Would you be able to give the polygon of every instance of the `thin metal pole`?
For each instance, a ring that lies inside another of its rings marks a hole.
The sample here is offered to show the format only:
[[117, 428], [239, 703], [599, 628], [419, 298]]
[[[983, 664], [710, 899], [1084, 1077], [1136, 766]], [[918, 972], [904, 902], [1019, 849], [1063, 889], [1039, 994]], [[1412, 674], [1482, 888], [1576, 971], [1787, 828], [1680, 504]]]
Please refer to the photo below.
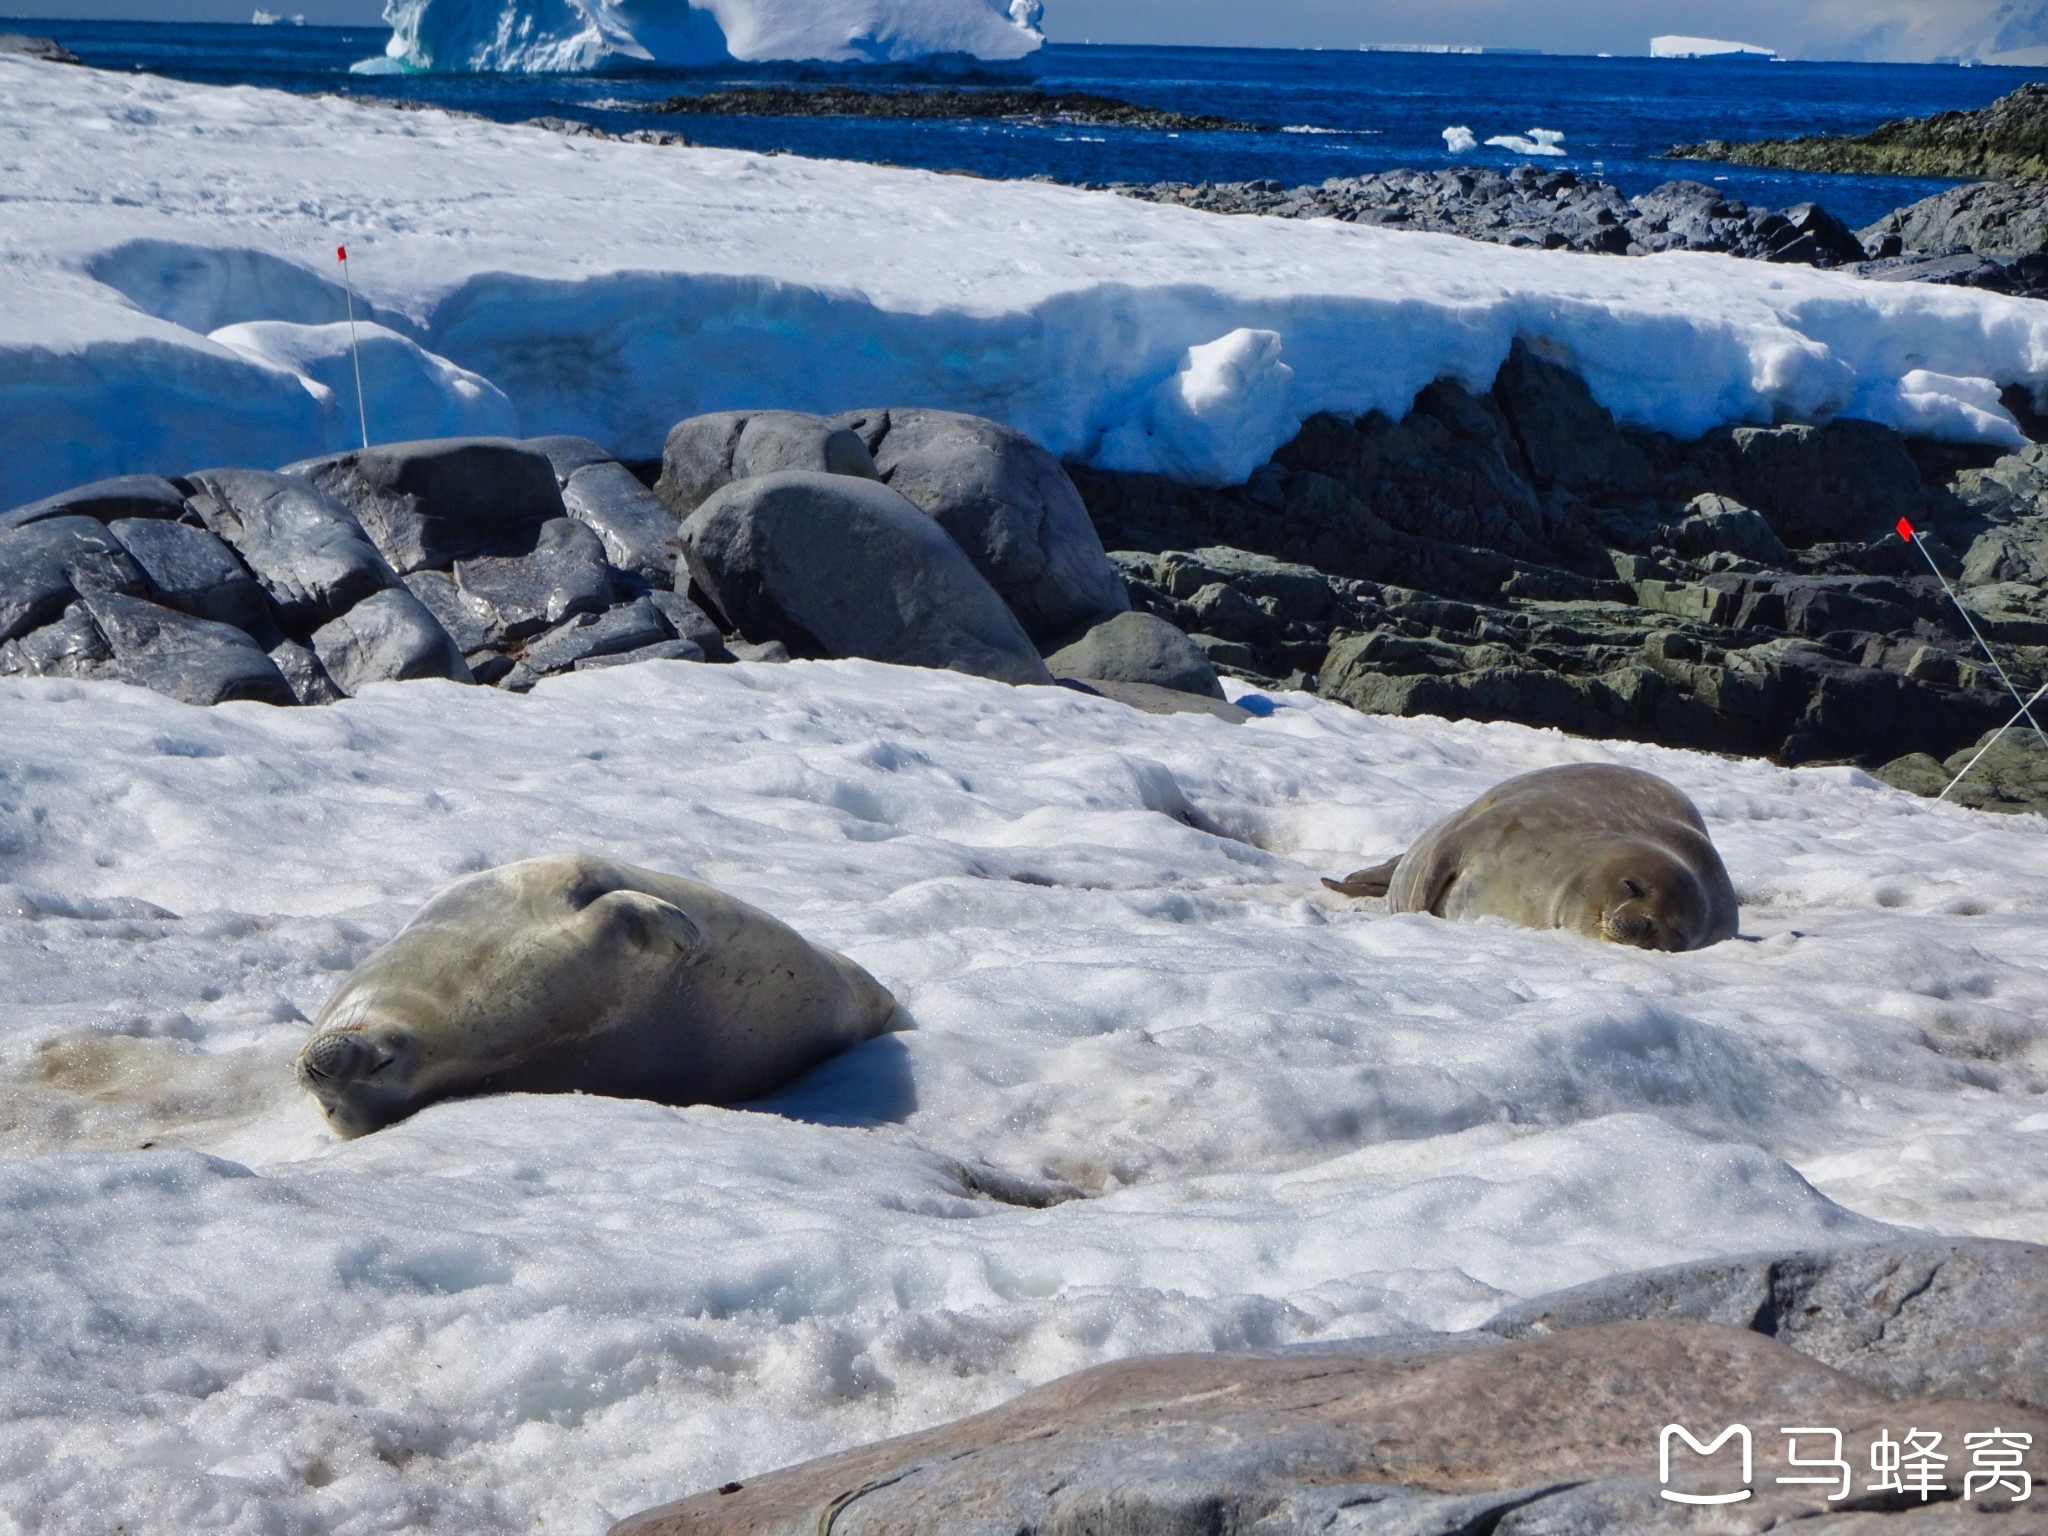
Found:
[[1937, 799], [1938, 802], [1945, 801], [1949, 794], [1976, 765], [1987, 752], [2023, 717], [2032, 719], [2028, 712], [2032, 705], [2048, 694], [2048, 684], [2044, 684], [2032, 697], [2023, 703], [2020, 711], [1993, 735], [1955, 776]]
[[352, 283], [345, 246], [337, 247], [337, 257], [343, 271], [346, 291], [354, 373], [358, 396], [359, 420], [363, 448], [367, 450], [370, 444], [367, 426], [366, 405], [360, 363], [360, 356], [354, 312]]
[[[2033, 728], [2044, 749], [2048, 749], [2048, 735], [2030, 713], [2032, 700], [2021, 701], [2021, 696], [1976, 625], [1969, 611], [1951, 587], [1916, 529], [1909, 534], [1909, 539], [1921, 552], [1946, 593], [1962, 615], [1973, 636], [2016, 702], [2020, 702], [2020, 717], [2024, 717]], [[2037, 692], [2034, 698], [2038, 699], [2042, 696]]]

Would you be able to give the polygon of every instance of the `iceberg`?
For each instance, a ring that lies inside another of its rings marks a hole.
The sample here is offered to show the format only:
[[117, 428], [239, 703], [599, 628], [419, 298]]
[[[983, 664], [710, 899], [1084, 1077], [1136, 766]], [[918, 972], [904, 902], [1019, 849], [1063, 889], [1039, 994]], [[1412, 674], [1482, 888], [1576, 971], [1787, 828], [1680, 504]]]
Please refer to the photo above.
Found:
[[787, 60], [866, 64], [945, 58], [1009, 61], [1024, 58], [1043, 44], [1041, 0], [613, 0], [386, 0], [385, 19], [394, 29], [383, 56], [355, 65], [357, 72], [584, 73], [610, 68], [656, 65], [682, 66]]
[[1681, 59], [1738, 56], [1776, 57], [1775, 50], [1747, 43], [1683, 35], [1662, 35], [1651, 39], [1651, 57]]
[[[1538, 128], [1531, 128], [1526, 135], [1498, 135], [1483, 141], [1490, 147], [1499, 147], [1524, 156], [1541, 156], [1560, 157], [1568, 153], [1561, 147], [1565, 137], [1563, 131]], [[1449, 130], [1445, 136], [1449, 143]]]

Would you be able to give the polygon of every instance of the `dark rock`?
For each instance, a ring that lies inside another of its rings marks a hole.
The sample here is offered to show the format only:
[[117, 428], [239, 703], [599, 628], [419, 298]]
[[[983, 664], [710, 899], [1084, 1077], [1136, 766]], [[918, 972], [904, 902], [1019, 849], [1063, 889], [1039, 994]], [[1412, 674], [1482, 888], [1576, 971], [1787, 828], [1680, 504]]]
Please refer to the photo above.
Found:
[[1697, 557], [1717, 551], [1729, 552], [1767, 565], [1784, 566], [1790, 562], [1790, 554], [1767, 520], [1759, 513], [1727, 497], [1706, 492], [1687, 504], [1685, 518], [1673, 529], [1673, 543], [1680, 554]]
[[689, 572], [750, 641], [781, 640], [795, 655], [865, 658], [908, 665], [943, 667], [1016, 683], [1046, 683], [1051, 677], [1016, 619], [953, 541], [914, 505], [884, 485], [850, 476], [798, 471], [734, 481], [687, 517], [681, 531]]
[[1128, 610], [1128, 598], [1073, 483], [1055, 458], [1025, 435], [983, 418], [943, 411], [898, 409], [855, 413], [833, 419], [855, 430], [872, 453], [880, 479], [938, 521], [1007, 603], [1033, 641], [1043, 644]]
[[397, 576], [350, 512], [302, 479], [264, 471], [227, 469], [200, 472], [191, 477], [194, 488], [191, 504], [211, 531], [233, 548], [264, 590], [285, 633], [302, 639], [371, 594], [397, 585]]
[[335, 686], [351, 697], [376, 682], [436, 677], [466, 683], [474, 680], [460, 649], [427, 608], [402, 585], [372, 594], [314, 632], [310, 645]]
[[97, 520], [77, 514], [42, 519], [0, 534], [0, 642], [10, 640], [57, 618], [77, 597], [96, 592], [140, 593], [147, 588], [146, 576], [113, 535]]
[[672, 586], [678, 554], [675, 542], [679, 526], [677, 516], [621, 464], [608, 462], [584, 466], [572, 472], [563, 487], [563, 500], [570, 517], [592, 528], [601, 538], [605, 555], [614, 567], [638, 575], [657, 587]]
[[90, 677], [96, 673], [100, 665], [112, 659], [113, 652], [82, 602], [73, 601], [57, 620], [0, 644], [0, 675], [18, 675], [64, 677]]
[[[1730, 1423], [1755, 1426], [1751, 1475], [1683, 1455], [1672, 1459], [1671, 1486], [1700, 1494], [1740, 1488], [1752, 1497], [1712, 1511], [1714, 1531], [1744, 1533], [1835, 1525], [1834, 1485], [1798, 1485], [1783, 1424], [1824, 1424], [1842, 1431], [1842, 1455], [1861, 1482], [1873, 1440], [1909, 1424], [1956, 1438], [1996, 1423], [2037, 1439], [2048, 1429], [2040, 1411], [1973, 1397], [1896, 1397], [1746, 1328], [1678, 1319], [1605, 1323], [1483, 1347], [1439, 1337], [1366, 1341], [1303, 1352], [1145, 1357], [1099, 1366], [1035, 1389], [992, 1411], [702, 1493], [618, 1523], [612, 1536], [807, 1536], [885, 1532], [895, 1536], [1079, 1536], [1095, 1532], [1152, 1536], [1298, 1536], [1338, 1530], [1356, 1536], [1618, 1536], [1707, 1528], [1660, 1499], [1656, 1475], [1660, 1426], [1676, 1423], [1711, 1436]], [[1886, 1505], [1885, 1531], [1949, 1531], [1951, 1510], [1923, 1518], [1918, 1505]], [[1985, 1536], [2027, 1528], [1978, 1514]], [[2011, 1512], [2013, 1489], [1979, 1506]]]
[[600, 613], [614, 601], [614, 584], [600, 537], [585, 524], [566, 517], [543, 524], [529, 553], [517, 556], [490, 556], [457, 562], [454, 575], [463, 596], [484, 618], [493, 642], [515, 642], [535, 635], [574, 615]]
[[1225, 697], [1214, 668], [1198, 647], [1173, 625], [1148, 613], [1125, 612], [1092, 627], [1076, 640], [1045, 658], [1048, 669], [1055, 678], [1073, 678], [1095, 683], [1110, 682], [1142, 684], [1220, 699]]
[[688, 418], [671, 429], [665, 442], [661, 475], [653, 490], [679, 519], [689, 517], [710, 495], [733, 481], [783, 471], [807, 471], [879, 479], [868, 445], [842, 424], [817, 416], [791, 411], [734, 411]]
[[439, 439], [377, 446], [287, 466], [284, 472], [312, 482], [350, 510], [395, 570], [402, 574], [484, 556], [515, 555], [530, 550], [541, 526], [566, 514], [549, 457], [512, 439], [479, 437]]
[[645, 661], [666, 660], [701, 662], [706, 659], [705, 654], [695, 643], [682, 639], [672, 639], [622, 653], [594, 655], [582, 658], [573, 663], [576, 672], [603, 669]]
[[317, 656], [309, 647], [287, 639], [273, 646], [268, 653], [299, 704], [309, 706], [331, 704], [346, 696], [334, 683]]
[[117, 519], [148, 518], [174, 520], [187, 516], [189, 510], [179, 489], [167, 480], [155, 476], [135, 475], [99, 481], [0, 513], [0, 532], [56, 517], [85, 516], [107, 523]]
[[1586, 384], [1575, 373], [1539, 358], [1518, 340], [1498, 373], [1492, 392], [1521, 449], [1539, 492], [1561, 486], [1583, 492], [1637, 495], [1648, 488], [1652, 471], [1643, 452], [1619, 432], [1610, 413], [1596, 402]]
[[450, 574], [436, 571], [420, 571], [403, 578], [404, 585], [431, 613], [467, 658], [496, 647], [503, 639], [495, 623], [495, 614], [485, 605], [468, 598]]
[[1889, 1395], [2001, 1399], [2048, 1412], [2048, 1248], [2026, 1243], [1979, 1239], [1922, 1238], [1857, 1247], [1712, 1260], [1619, 1276], [1510, 1307], [1483, 1326], [1505, 1338], [1525, 1338], [1624, 1320], [1687, 1318], [1760, 1332]]
[[559, 486], [565, 488], [576, 471], [589, 466], [613, 462], [615, 457], [589, 438], [572, 435], [549, 435], [522, 440], [523, 447], [547, 456]]
[[1974, 181], [1946, 190], [1898, 210], [1860, 232], [1863, 246], [1877, 254], [1890, 245], [1896, 252], [1942, 256], [1970, 252], [1981, 258], [2020, 258], [2048, 254], [2048, 184], [2032, 179]]
[[[657, 590], [648, 595], [678, 637], [698, 645], [707, 661], [730, 661], [721, 629], [703, 609], [680, 592], [666, 592]], [[687, 569], [681, 573], [687, 577]]]
[[107, 526], [148, 578], [150, 598], [188, 614], [253, 631], [267, 626], [268, 609], [262, 590], [224, 542], [203, 528], [166, 520], [119, 519]]
[[1819, 426], [1798, 425], [1770, 428], [1736, 428], [1723, 439], [1717, 435], [1709, 442], [1726, 444], [1730, 495], [1763, 513], [1786, 544], [1798, 549], [1832, 539], [1876, 540], [1902, 516], [1917, 516], [1926, 504], [1926, 489], [1916, 465], [1897, 434], [1873, 423], [1842, 419]]
[[604, 613], [580, 613], [537, 637], [520, 651], [516, 668], [500, 685], [521, 692], [543, 676], [572, 669], [586, 659], [636, 651], [670, 642], [677, 637], [655, 604], [645, 596]]
[[911, 89], [879, 90], [840, 84], [730, 87], [671, 97], [650, 108], [664, 113], [790, 117], [835, 116], [900, 119], [1015, 119], [1148, 129], [1157, 132], [1271, 131], [1257, 125], [1209, 115], [1192, 115], [1086, 92], [1049, 93], [1032, 88], [935, 88], [923, 85]]
[[83, 63], [79, 57], [54, 39], [10, 33], [0, 33], [0, 54], [23, 56], [45, 62], [77, 65]]
[[80, 600], [104, 639], [112, 658], [96, 666], [94, 677], [137, 684], [189, 704], [204, 705], [243, 700], [275, 705], [294, 705], [295, 695], [269, 656], [246, 633], [230, 625], [198, 619], [132, 596], [106, 591], [85, 593]]

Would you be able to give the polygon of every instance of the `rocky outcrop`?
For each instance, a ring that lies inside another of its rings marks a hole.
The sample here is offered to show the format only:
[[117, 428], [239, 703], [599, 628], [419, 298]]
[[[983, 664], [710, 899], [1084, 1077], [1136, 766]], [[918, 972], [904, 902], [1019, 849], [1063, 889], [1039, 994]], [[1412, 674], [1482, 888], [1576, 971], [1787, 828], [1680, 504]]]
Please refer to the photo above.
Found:
[[12, 33], [0, 33], [0, 54], [14, 55], [36, 59], [45, 62], [77, 65], [83, 62], [77, 55], [53, 39]]
[[[2048, 1422], [2042, 1403], [2039, 1340], [2048, 1334], [2048, 1251], [2031, 1245], [1914, 1243], [1737, 1260], [1629, 1277], [1518, 1307], [1477, 1333], [1322, 1343], [1279, 1352], [1139, 1358], [1098, 1367], [1038, 1388], [991, 1412], [695, 1495], [618, 1523], [612, 1536], [856, 1533], [1067, 1536], [1140, 1530], [1153, 1536], [1284, 1536], [1339, 1530], [1359, 1536], [1572, 1533], [1817, 1531], [1980, 1531], [1989, 1536], [2040, 1529], [2030, 1507]], [[1915, 1490], [1873, 1472], [1872, 1446], [1881, 1436], [1897, 1447], [1909, 1431], [1939, 1434], [1947, 1460]], [[1663, 1434], [1674, 1423], [1707, 1445], [1731, 1424], [1747, 1428], [1754, 1457], [1744, 1467], [1739, 1444], [1707, 1459]], [[1974, 1452], [1995, 1429], [2027, 1475], [2004, 1480]], [[1711, 1499], [1687, 1508], [1667, 1492]]]
[[1510, 246], [1636, 256], [1675, 249], [1721, 252], [1764, 260], [1833, 267], [1864, 261], [1867, 252], [1850, 230], [1811, 202], [1781, 211], [1754, 209], [1699, 181], [1673, 181], [1631, 200], [1610, 183], [1582, 178], [1574, 172], [1522, 166], [1506, 171], [1467, 166], [1431, 171], [1397, 170], [1287, 188], [1271, 178], [1241, 183], [1100, 183], [1100, 187], [1129, 197], [1228, 214], [1259, 214], [1288, 218], [1334, 218], [1340, 221], [1451, 234]]
[[1090, 682], [1145, 685], [1218, 699], [1225, 697], [1213, 665], [1197, 644], [1175, 626], [1149, 613], [1125, 612], [1091, 628], [1074, 641], [1047, 656], [1046, 665], [1055, 678]]
[[2048, 177], [2048, 84], [2029, 82], [1986, 108], [1974, 111], [1945, 111], [1926, 118], [1888, 121], [1864, 136], [1837, 135], [1741, 142], [1715, 140], [1673, 148], [1670, 157], [1815, 171], [1926, 177]]
[[393, 568], [401, 574], [483, 556], [518, 553], [529, 548], [540, 525], [566, 515], [553, 467], [547, 455], [508, 438], [452, 438], [378, 446], [288, 466], [284, 473], [310, 482], [352, 513]]
[[1790, 761], [1851, 760], [1875, 767], [1915, 752], [1947, 758], [2011, 715], [2010, 698], [1921, 557], [1887, 531], [1903, 515], [1922, 527], [2011, 675], [2035, 687], [2048, 673], [2048, 609], [2025, 575], [2048, 548], [2048, 461], [2040, 448], [2002, 457], [1918, 448], [1870, 423], [1723, 429], [1693, 444], [1621, 431], [1570, 373], [1520, 352], [1483, 397], [1442, 381], [1423, 390], [1406, 419], [1318, 417], [1240, 488], [1195, 489], [1144, 476], [1076, 469], [1075, 477], [1139, 607], [1187, 633], [1219, 669], [1267, 686], [1301, 685], [1373, 712], [1494, 719]]
[[843, 85], [801, 86], [772, 85], [727, 88], [671, 97], [647, 109], [668, 114], [800, 117], [833, 116], [898, 119], [1005, 119], [1135, 128], [1166, 132], [1271, 131], [1252, 124], [1211, 115], [1181, 113], [1087, 92], [1050, 93], [1028, 88], [934, 88], [879, 90]]
[[806, 471], [875, 479], [880, 476], [867, 445], [842, 422], [794, 411], [735, 411], [688, 418], [672, 428], [666, 437], [661, 472], [653, 491], [677, 519], [686, 518], [712, 494], [733, 481], [784, 471]]
[[690, 575], [746, 640], [779, 640], [794, 656], [851, 657], [961, 671], [1014, 683], [1051, 682], [1036, 649], [1016, 619], [962, 551], [933, 520], [893, 489], [858, 477], [803, 471], [786, 471], [734, 481], [710, 497], [684, 521], [680, 535]]

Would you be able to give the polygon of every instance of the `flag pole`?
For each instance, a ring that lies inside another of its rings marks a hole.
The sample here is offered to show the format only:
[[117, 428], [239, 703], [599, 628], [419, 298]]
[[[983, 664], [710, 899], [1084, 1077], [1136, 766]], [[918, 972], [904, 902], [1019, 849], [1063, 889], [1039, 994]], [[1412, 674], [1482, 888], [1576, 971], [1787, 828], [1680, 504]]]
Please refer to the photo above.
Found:
[[2048, 684], [2044, 684], [2022, 706], [2021, 711], [2004, 725], [1981, 747], [1955, 776], [1937, 799], [1938, 802], [1947, 800], [1949, 794], [1977, 764], [2022, 717], [2032, 718], [2028, 713], [2029, 708], [2048, 694]]
[[2014, 721], [2024, 717], [2044, 746], [2048, 750], [2048, 735], [2031, 713], [2031, 705], [2042, 696], [2038, 691], [2032, 699], [2024, 700], [1975, 623], [1970, 611], [1951, 587], [1919, 535], [1907, 518], [1902, 516], [1896, 526], [1896, 531], [1905, 541], [1919, 549], [1945, 592], [1957, 608], [1973, 636], [2013, 698], [2021, 707]]
[[358, 398], [359, 420], [363, 448], [367, 450], [370, 444], [360, 362], [360, 355], [353, 304], [353, 291], [346, 246], [337, 246], [337, 256], [344, 278], [355, 380]]

